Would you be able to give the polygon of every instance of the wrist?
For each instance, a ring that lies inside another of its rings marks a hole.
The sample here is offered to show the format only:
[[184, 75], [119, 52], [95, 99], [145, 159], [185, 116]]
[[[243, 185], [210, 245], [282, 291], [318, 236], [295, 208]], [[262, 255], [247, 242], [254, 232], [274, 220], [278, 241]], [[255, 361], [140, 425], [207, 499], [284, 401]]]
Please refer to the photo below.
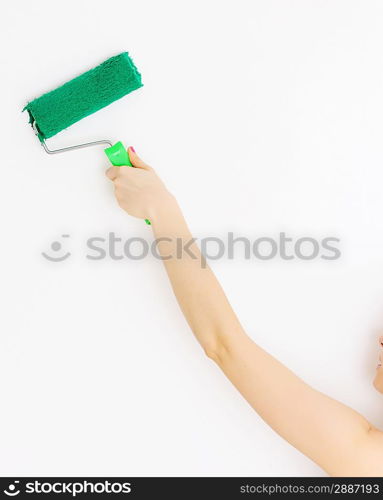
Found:
[[159, 201], [158, 203], [149, 210], [149, 218], [153, 226], [157, 225], [164, 220], [168, 220], [173, 215], [179, 211], [179, 207], [177, 202], [174, 196], [168, 191]]

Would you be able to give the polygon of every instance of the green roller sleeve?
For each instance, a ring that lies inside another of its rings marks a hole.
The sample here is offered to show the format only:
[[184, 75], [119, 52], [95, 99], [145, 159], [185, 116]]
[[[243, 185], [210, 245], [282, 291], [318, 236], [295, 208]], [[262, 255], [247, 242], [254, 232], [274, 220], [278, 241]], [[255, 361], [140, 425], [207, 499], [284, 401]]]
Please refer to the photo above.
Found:
[[[120, 141], [110, 147], [105, 149], [105, 153], [113, 166], [118, 166], [116, 167], [124, 166], [128, 166], [133, 167], [130, 160], [129, 155], [126, 149]], [[147, 219], [145, 219], [146, 224], [151, 225], [151, 222]]]
[[110, 104], [142, 86], [141, 76], [127, 52], [124, 52], [110, 58], [94, 68], [69, 81], [61, 86], [29, 102], [24, 109], [28, 111], [31, 124], [36, 123], [40, 141], [46, 140], [80, 120]]

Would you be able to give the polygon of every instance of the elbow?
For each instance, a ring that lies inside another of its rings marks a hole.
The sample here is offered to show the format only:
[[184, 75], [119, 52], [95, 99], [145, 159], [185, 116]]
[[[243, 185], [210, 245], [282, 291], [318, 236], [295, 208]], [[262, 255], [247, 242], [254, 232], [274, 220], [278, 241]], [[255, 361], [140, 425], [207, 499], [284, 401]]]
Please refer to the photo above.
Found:
[[219, 357], [217, 353], [217, 349], [215, 347], [209, 346], [205, 346], [203, 349], [206, 356], [213, 361], [218, 364], [219, 364]]
[[228, 353], [228, 349], [225, 343], [221, 340], [216, 339], [216, 340], [206, 343], [203, 347], [206, 356], [220, 366], [222, 365], [227, 357]]

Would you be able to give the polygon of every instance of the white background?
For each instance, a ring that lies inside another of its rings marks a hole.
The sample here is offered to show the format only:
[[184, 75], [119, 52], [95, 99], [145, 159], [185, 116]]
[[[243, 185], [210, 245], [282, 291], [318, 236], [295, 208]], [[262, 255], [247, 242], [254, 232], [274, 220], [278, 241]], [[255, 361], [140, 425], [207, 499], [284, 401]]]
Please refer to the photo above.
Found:
[[[103, 175], [108, 162], [99, 148], [50, 157], [44, 153], [21, 111], [25, 103], [122, 51], [128, 50], [142, 74], [145, 87], [77, 124], [50, 141], [51, 147], [105, 137], [131, 144], [160, 174], [179, 200], [195, 236], [222, 236], [230, 231], [253, 238], [287, 232], [292, 238], [338, 236], [343, 258], [334, 262], [220, 260], [211, 263], [249, 335], [312, 385], [364, 413], [376, 426], [383, 423], [381, 396], [371, 387], [378, 351], [377, 341], [383, 306], [383, 3], [371, 0], [171, 1], [126, 0], [57, 2], [38, 0], [6, 2], [0, 19], [1, 69], [2, 172], [0, 185], [1, 221], [0, 475], [323, 475], [321, 470], [271, 431], [204, 355], [188, 329], [174, 299], [161, 264], [153, 258], [140, 261], [86, 260], [86, 238], [114, 231], [121, 237], [151, 237], [151, 230], [142, 221], [131, 218], [117, 207], [111, 184]], [[50, 263], [40, 255], [57, 239], [73, 254], [63, 263]]]

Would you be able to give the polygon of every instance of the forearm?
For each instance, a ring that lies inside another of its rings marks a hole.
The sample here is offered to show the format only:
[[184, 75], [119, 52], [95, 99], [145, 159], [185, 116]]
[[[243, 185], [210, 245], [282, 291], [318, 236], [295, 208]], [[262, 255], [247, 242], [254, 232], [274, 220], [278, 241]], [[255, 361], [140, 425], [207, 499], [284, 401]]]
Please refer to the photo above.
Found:
[[186, 319], [200, 344], [208, 355], [215, 358], [224, 347], [234, 338], [245, 334], [218, 281], [209, 267], [204, 260], [196, 243], [189, 244], [193, 239], [180, 209], [175, 199], [171, 197], [152, 218], [153, 231], [157, 242], [158, 251], [164, 262], [173, 290]]

